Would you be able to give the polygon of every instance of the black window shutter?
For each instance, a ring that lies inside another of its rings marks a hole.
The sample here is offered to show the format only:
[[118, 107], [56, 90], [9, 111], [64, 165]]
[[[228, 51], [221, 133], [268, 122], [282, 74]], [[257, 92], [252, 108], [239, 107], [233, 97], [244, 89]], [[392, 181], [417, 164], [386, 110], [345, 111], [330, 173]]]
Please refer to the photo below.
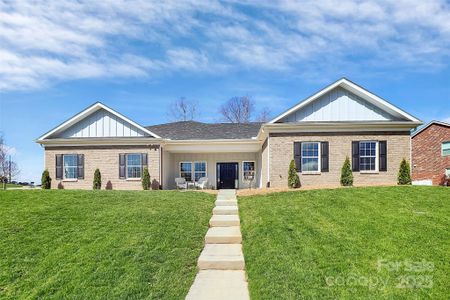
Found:
[[359, 141], [352, 141], [352, 171], [359, 171]]
[[59, 154], [57, 154], [56, 157], [56, 179], [58, 180], [62, 180], [63, 178], [63, 155]]
[[77, 157], [77, 167], [78, 179], [84, 179], [84, 154], [78, 154]]
[[387, 171], [387, 141], [379, 141], [379, 171]]
[[142, 158], [142, 163], [143, 169], [145, 166], [146, 168], [148, 164], [147, 157], [147, 153], [143, 153], [141, 154]]
[[119, 177], [120, 179], [124, 179], [125, 178], [126, 160], [126, 155], [124, 154], [119, 154]]
[[321, 149], [321, 172], [329, 172], [329, 142], [322, 142], [320, 143]]
[[294, 142], [294, 159], [296, 166], [296, 168], [297, 172], [301, 172], [301, 142]]

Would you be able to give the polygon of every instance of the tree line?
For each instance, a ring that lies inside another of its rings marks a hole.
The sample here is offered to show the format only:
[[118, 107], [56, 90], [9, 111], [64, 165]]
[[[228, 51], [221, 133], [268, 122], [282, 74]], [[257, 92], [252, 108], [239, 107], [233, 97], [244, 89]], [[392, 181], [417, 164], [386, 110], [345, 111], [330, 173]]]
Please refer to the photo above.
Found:
[[[270, 119], [271, 112], [269, 108], [265, 107], [258, 111], [256, 108], [255, 102], [250, 96], [241, 96], [237, 97], [232, 97], [221, 105], [218, 110], [219, 116], [221, 121], [232, 123], [268, 122]], [[167, 110], [167, 116], [172, 121], [189, 121], [196, 120], [199, 116], [200, 112], [198, 102], [193, 100], [190, 100], [184, 97], [180, 97], [176, 101], [171, 102]]]

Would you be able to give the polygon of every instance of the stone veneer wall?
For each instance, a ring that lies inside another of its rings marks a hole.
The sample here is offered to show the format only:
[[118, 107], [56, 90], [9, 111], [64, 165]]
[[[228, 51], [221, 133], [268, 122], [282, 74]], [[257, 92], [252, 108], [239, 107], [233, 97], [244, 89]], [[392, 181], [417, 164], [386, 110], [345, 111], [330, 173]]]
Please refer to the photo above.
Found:
[[305, 186], [339, 185], [342, 166], [347, 155], [351, 159], [352, 141], [377, 140], [387, 140], [387, 172], [382, 172], [372, 173], [354, 172], [354, 185], [393, 185], [397, 183], [397, 175], [400, 163], [403, 158], [410, 160], [410, 132], [373, 132], [369, 133], [359, 132], [337, 132], [335, 133], [274, 133], [270, 134], [269, 150], [270, 160], [270, 187], [287, 187], [287, 181], [288, 167], [290, 162], [293, 158], [293, 142], [319, 141], [329, 141], [329, 172], [325, 172], [317, 174], [305, 174], [299, 173], [301, 184]]
[[[141, 180], [135, 180], [119, 179], [119, 154], [124, 153], [148, 153], [148, 165], [151, 181], [155, 180], [160, 183], [160, 159], [159, 155], [160, 147], [158, 145], [153, 147], [139, 146], [123, 146], [81, 147], [45, 147], [45, 166], [48, 170], [52, 179], [52, 189], [56, 189], [60, 183], [66, 189], [92, 189], [93, 179], [95, 169], [99, 167], [102, 177], [102, 189], [104, 189], [108, 181], [111, 181], [112, 189], [123, 190], [142, 190]], [[84, 154], [84, 179], [79, 179], [75, 181], [65, 180], [56, 180], [56, 154]]]

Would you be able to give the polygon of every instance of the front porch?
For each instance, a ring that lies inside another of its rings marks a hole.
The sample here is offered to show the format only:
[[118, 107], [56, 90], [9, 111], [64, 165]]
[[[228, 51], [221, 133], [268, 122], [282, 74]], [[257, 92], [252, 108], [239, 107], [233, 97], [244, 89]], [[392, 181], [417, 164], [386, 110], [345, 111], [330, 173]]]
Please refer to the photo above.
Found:
[[161, 160], [162, 168], [163, 189], [176, 189], [175, 178], [185, 178], [187, 182], [192, 182], [197, 181], [204, 176], [208, 178], [207, 189], [232, 189], [255, 188], [260, 187], [261, 169], [261, 153], [258, 145], [251, 147], [242, 147], [242, 145], [233, 147], [219, 147], [216, 144], [213, 150], [209, 144], [196, 149], [190, 148], [185, 145], [169, 145], [163, 147]]

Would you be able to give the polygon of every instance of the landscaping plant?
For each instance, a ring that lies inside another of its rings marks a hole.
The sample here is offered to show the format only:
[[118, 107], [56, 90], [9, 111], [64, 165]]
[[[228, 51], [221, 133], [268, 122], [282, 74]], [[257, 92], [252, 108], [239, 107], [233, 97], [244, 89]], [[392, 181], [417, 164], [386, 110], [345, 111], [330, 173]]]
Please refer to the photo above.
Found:
[[50, 189], [51, 187], [51, 180], [52, 180], [47, 169], [43, 171], [41, 178], [41, 188], [44, 189]]
[[341, 177], [340, 182], [342, 186], [352, 186], [353, 184], [353, 173], [352, 173], [350, 161], [348, 156], [347, 156], [345, 161], [341, 170]]
[[97, 168], [94, 173], [93, 188], [94, 190], [98, 190], [101, 189], [101, 174], [99, 169]]
[[410, 167], [409, 163], [403, 158], [400, 164], [400, 168], [398, 174], [398, 184], [401, 185], [406, 185], [411, 184]]
[[148, 167], [145, 167], [143, 172], [142, 185], [143, 189], [145, 190], [149, 190], [151, 185], [150, 177], [148, 169]]
[[295, 162], [294, 160], [291, 160], [291, 162], [289, 166], [288, 177], [288, 186], [291, 188], [296, 188], [300, 187], [300, 181], [299, 177], [297, 173]]

